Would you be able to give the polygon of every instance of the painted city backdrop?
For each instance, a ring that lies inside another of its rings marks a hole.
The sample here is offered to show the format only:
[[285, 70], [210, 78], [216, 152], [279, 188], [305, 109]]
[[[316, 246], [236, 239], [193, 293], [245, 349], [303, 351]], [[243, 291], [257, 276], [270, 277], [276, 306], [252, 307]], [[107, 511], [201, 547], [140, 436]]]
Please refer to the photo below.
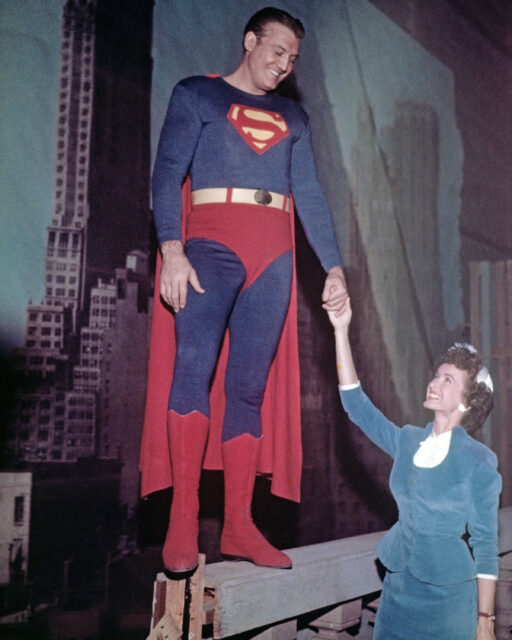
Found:
[[[0, 539], [0, 616], [24, 621], [40, 639], [47, 628], [33, 627], [33, 610], [46, 609], [45, 625], [59, 625], [58, 611], [83, 611], [103, 629], [121, 628], [122, 611], [139, 611], [145, 629], [172, 493], [166, 490], [140, 502], [138, 460], [144, 406], [155, 253], [150, 194], [151, 165], [172, 85], [186, 75], [231, 72], [241, 54], [241, 34], [247, 18], [262, 5], [254, 0], [214, 2], [195, 0], [4, 0], [0, 7], [2, 76], [6, 87], [2, 101], [2, 207], [4, 233], [0, 235], [2, 319], [2, 439], [0, 479], [0, 509], [6, 516]], [[353, 337], [361, 379], [377, 403], [395, 422], [423, 424], [422, 398], [436, 355], [455, 338], [472, 339], [482, 350], [496, 380], [510, 380], [512, 256], [510, 153], [492, 140], [510, 129], [511, 91], [494, 79], [504, 76], [510, 48], [495, 22], [477, 29], [446, 0], [440, 19], [461, 47], [455, 58], [420, 14], [415, 24], [404, 7], [394, 15], [389, 0], [326, 0], [321, 3], [292, 0], [274, 3], [304, 20], [307, 34], [288, 94], [301, 101], [311, 118], [319, 176], [331, 203], [335, 229], [345, 263], [355, 314]], [[338, 403], [331, 329], [319, 305], [324, 274], [298, 225], [297, 236], [301, 386], [304, 458], [301, 505], [270, 496], [264, 478], [255, 486], [254, 517], [271, 541], [284, 549], [388, 528], [397, 514], [386, 484], [391, 462], [349, 423]], [[221, 473], [207, 472], [202, 477], [200, 546], [209, 561], [217, 561], [223, 502]], [[502, 383], [496, 416], [478, 436], [498, 451], [504, 481], [503, 505], [512, 503], [511, 446], [504, 419], [510, 402], [510, 385]], [[492, 70], [478, 53], [484, 48], [494, 53]]]

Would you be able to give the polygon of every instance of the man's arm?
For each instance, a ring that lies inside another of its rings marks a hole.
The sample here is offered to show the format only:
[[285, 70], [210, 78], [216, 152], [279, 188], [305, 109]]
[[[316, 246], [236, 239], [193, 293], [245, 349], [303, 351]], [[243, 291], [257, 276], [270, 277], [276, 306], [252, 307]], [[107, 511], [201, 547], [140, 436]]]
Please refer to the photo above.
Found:
[[197, 275], [184, 253], [181, 234], [182, 216], [182, 184], [191, 163], [201, 130], [201, 124], [194, 93], [180, 82], [175, 88], [171, 97], [166, 117], [161, 132], [153, 174], [152, 185], [154, 217], [162, 255], [162, 267], [160, 277], [160, 293], [164, 301], [177, 312], [186, 306], [188, 282], [198, 293], [205, 293], [199, 283]]
[[322, 295], [322, 300], [327, 311], [338, 314], [342, 312], [348, 296], [346, 282], [342, 267], [342, 263], [334, 233], [330, 209], [320, 184], [318, 180], [311, 142], [309, 120], [305, 120], [303, 133], [294, 144], [292, 152], [291, 175], [292, 191], [298, 214], [309, 242], [327, 273], [326, 279]]

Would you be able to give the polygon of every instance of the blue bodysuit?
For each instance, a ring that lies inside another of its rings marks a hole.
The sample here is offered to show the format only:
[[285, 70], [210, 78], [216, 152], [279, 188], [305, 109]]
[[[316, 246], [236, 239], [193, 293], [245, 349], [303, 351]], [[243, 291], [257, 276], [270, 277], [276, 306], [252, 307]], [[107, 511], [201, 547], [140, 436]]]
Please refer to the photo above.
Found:
[[181, 189], [185, 176], [190, 175], [192, 192], [200, 189], [226, 187], [261, 189], [287, 196], [291, 195], [308, 239], [325, 270], [341, 264], [328, 205], [317, 178], [311, 143], [309, 119], [303, 109], [293, 101], [273, 94], [255, 95], [238, 90], [222, 79], [201, 76], [184, 79], [174, 88], [160, 138], [153, 176], [153, 207], [159, 243], [178, 239], [185, 243], [185, 251], [206, 293], [198, 294], [189, 286], [186, 307], [176, 314], [177, 355], [168, 408], [182, 415], [195, 410], [209, 416], [209, 386], [225, 331], [229, 326], [230, 350], [226, 378], [226, 408], [223, 432], [223, 441], [246, 431], [256, 436], [260, 435], [260, 408], [269, 368], [279, 340], [288, 306], [293, 266], [291, 229], [287, 212], [256, 204], [203, 204], [193, 207], [183, 236]]

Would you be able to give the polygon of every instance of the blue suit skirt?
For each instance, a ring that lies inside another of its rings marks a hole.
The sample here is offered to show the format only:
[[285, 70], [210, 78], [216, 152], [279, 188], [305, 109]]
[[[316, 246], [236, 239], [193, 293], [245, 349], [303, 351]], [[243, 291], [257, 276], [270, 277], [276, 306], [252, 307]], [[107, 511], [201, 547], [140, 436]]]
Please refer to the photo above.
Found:
[[416, 578], [407, 569], [399, 572], [387, 572], [385, 577], [376, 619], [373, 640], [475, 640], [477, 617], [477, 590], [476, 579], [456, 584], [436, 585], [422, 582]]

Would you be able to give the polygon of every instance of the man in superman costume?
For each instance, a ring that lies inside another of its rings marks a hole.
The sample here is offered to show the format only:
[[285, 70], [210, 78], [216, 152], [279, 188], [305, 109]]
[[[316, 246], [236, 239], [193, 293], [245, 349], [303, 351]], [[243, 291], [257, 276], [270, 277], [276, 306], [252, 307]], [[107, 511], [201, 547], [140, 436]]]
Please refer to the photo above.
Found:
[[245, 26], [243, 59], [235, 71], [226, 77], [190, 77], [175, 86], [161, 134], [153, 176], [154, 213], [161, 254], [153, 317], [147, 399], [141, 459], [143, 495], [174, 485], [169, 528], [162, 553], [165, 568], [174, 575], [194, 570], [198, 561], [198, 490], [201, 468], [224, 469], [225, 512], [220, 551], [224, 556], [248, 559], [258, 565], [291, 568], [291, 558], [269, 544], [251, 521], [251, 502], [256, 473], [272, 474], [272, 493], [299, 501], [301, 459], [299, 386], [293, 234], [292, 195], [305, 232], [328, 276], [322, 296], [326, 310], [341, 310], [348, 295], [328, 205], [317, 178], [312, 151], [308, 116], [297, 103], [272, 92], [292, 70], [304, 31], [301, 23], [284, 11], [268, 7], [256, 13]]

